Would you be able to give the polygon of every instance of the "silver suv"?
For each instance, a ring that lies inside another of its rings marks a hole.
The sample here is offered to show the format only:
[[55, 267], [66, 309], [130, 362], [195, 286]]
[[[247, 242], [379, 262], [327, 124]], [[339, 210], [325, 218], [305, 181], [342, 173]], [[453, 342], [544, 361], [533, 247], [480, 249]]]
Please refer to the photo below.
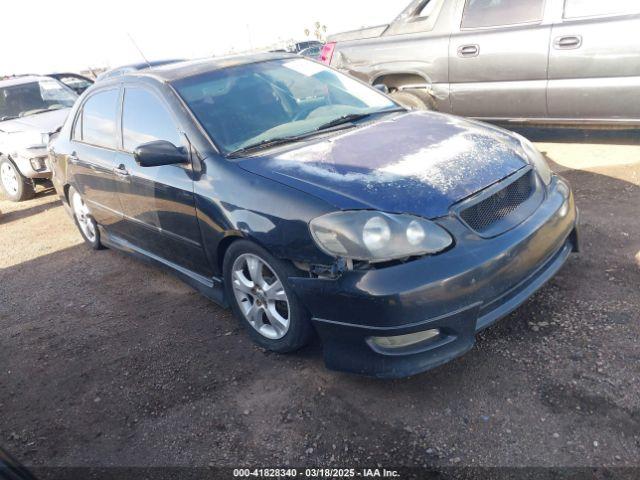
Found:
[[0, 81], [0, 188], [8, 199], [16, 202], [32, 198], [35, 192], [35, 184], [40, 181], [50, 179], [52, 174], [46, 162], [49, 136], [63, 125], [69, 110], [77, 98], [77, 94], [53, 78], [47, 77], [26, 76]]
[[411, 3], [393, 23], [332, 36], [323, 51], [322, 60], [368, 83], [389, 89], [391, 95], [407, 107], [431, 109], [493, 121], [514, 121], [561, 124], [579, 123], [640, 125], [640, 0], [416, 0]]

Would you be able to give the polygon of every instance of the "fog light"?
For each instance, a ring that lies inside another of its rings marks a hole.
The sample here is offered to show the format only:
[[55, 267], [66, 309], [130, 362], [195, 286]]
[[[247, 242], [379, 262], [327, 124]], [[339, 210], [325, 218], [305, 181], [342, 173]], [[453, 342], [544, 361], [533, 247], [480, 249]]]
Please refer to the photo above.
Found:
[[36, 171], [40, 171], [45, 169], [46, 167], [45, 159], [42, 157], [38, 157], [34, 158], [31, 158], [30, 161], [32, 168]]
[[421, 343], [435, 338], [440, 335], [440, 329], [432, 329], [407, 335], [388, 337], [371, 337], [370, 341], [377, 346], [387, 349], [400, 349]]

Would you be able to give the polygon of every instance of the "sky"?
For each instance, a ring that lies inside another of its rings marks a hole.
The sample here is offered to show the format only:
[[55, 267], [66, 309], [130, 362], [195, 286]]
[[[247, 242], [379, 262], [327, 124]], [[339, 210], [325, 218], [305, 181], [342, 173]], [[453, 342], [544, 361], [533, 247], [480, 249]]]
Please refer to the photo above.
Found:
[[56, 72], [85, 70], [89, 67], [113, 67], [143, 60], [128, 35], [130, 35], [148, 60], [172, 58], [197, 58], [263, 47], [291, 39], [305, 40], [304, 28], [312, 29], [316, 20], [326, 25], [330, 34], [362, 27], [390, 23], [410, 1], [385, 2], [381, 0], [208, 0], [151, 1], [143, 0], [48, 0], [3, 0], [2, 29], [3, 45], [0, 50], [0, 75], [31, 73], [43, 74]]

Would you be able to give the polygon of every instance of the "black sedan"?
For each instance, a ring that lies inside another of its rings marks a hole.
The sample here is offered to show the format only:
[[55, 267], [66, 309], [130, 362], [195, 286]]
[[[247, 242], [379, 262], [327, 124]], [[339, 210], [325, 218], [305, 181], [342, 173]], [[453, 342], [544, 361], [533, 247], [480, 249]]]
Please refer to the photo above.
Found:
[[104, 246], [120, 249], [168, 268], [214, 301], [231, 307], [256, 343], [278, 353], [301, 349], [317, 332], [322, 340], [326, 363], [330, 368], [381, 377], [403, 377], [435, 367], [471, 349], [477, 333], [518, 307], [560, 269], [572, 251], [578, 250], [577, 213], [569, 185], [551, 171], [541, 154], [524, 138], [492, 126], [438, 113], [406, 111], [379, 91], [316, 62], [286, 54], [266, 54], [173, 64], [96, 83], [77, 102], [60, 134], [49, 146], [55, 186], [87, 243], [96, 250]]

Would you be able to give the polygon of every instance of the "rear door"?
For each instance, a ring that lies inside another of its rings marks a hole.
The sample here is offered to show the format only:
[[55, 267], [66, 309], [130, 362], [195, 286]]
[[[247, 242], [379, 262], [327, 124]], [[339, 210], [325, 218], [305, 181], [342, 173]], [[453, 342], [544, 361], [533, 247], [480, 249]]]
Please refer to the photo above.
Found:
[[122, 112], [122, 149], [117, 156], [118, 185], [126, 222], [126, 235], [129, 241], [150, 253], [181, 267], [209, 277], [212, 273], [203, 249], [201, 234], [196, 213], [193, 189], [193, 173], [191, 164], [153, 167], [141, 167], [135, 161], [133, 152], [139, 145], [158, 140], [166, 140], [179, 147], [189, 148], [179, 123], [158, 92], [146, 86], [125, 86]]
[[449, 48], [452, 113], [467, 116], [485, 118], [531, 118], [547, 116], [546, 99], [548, 51], [551, 26], [543, 22], [545, 14], [545, 0], [467, 0], [459, 2], [462, 10], [460, 23], [454, 28]]
[[553, 26], [549, 65], [548, 109], [551, 117], [571, 119], [640, 119], [640, 2], [636, 0], [565, 0], [559, 21]]
[[73, 148], [69, 160], [75, 181], [74, 185], [83, 197], [96, 221], [108, 229], [115, 230], [120, 226], [123, 216], [118, 193], [117, 180], [114, 172], [118, 139], [117, 134], [117, 114], [119, 110], [120, 92], [119, 87], [99, 91], [87, 98], [76, 117], [71, 141]]

